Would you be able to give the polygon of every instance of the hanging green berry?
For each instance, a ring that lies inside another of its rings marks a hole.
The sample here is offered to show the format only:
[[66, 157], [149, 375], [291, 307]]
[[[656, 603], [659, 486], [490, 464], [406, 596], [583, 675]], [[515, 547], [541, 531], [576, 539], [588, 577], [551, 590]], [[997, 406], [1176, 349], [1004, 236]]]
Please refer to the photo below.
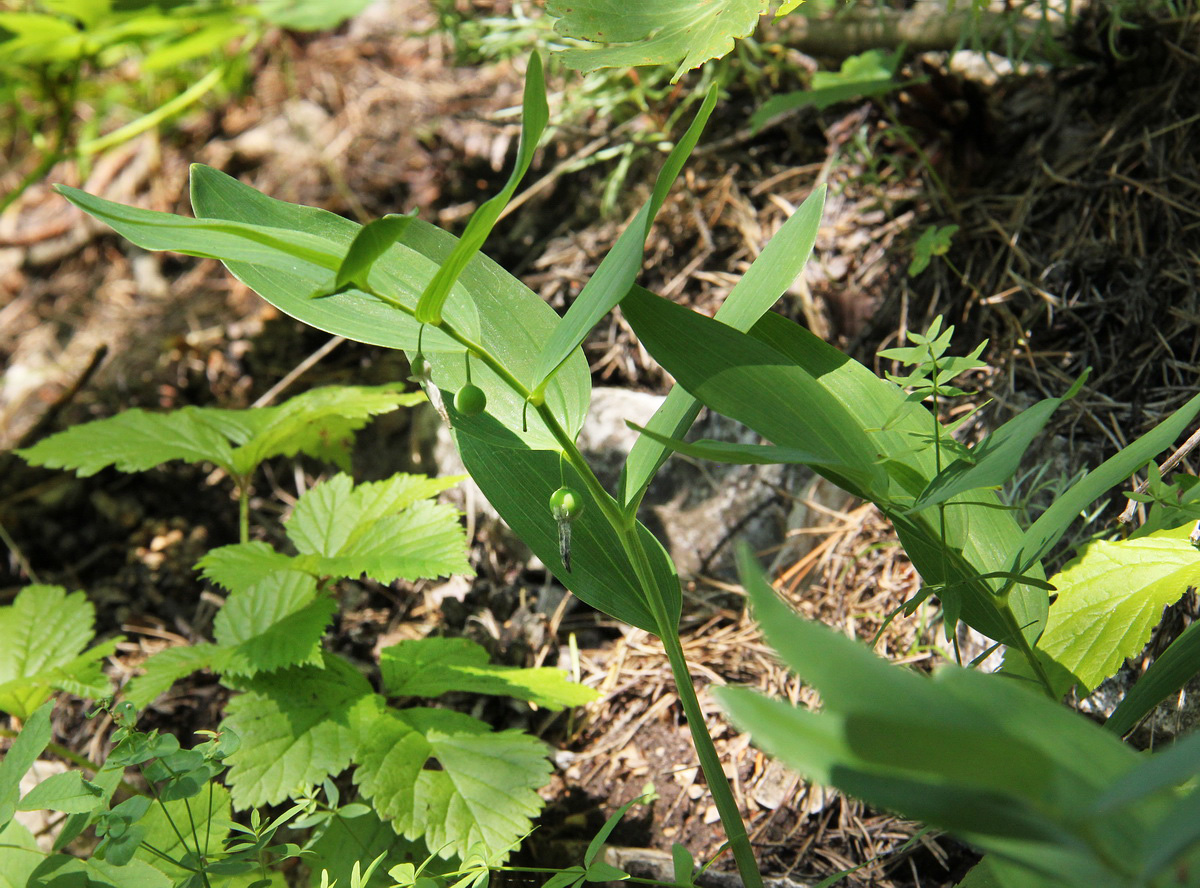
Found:
[[454, 398], [454, 406], [456, 411], [465, 416], [476, 416], [483, 412], [486, 407], [487, 399], [485, 392], [480, 388], [472, 383], [470, 361], [470, 350], [464, 352], [466, 383], [459, 389]]
[[486, 393], [480, 388], [472, 383], [467, 383], [459, 389], [454, 398], [454, 407], [457, 412], [466, 416], [475, 416], [483, 412], [487, 403]]
[[566, 570], [571, 571], [571, 525], [583, 512], [584, 504], [580, 494], [570, 487], [562, 486], [553, 492], [549, 499], [550, 510], [557, 526], [559, 542], [560, 557]]

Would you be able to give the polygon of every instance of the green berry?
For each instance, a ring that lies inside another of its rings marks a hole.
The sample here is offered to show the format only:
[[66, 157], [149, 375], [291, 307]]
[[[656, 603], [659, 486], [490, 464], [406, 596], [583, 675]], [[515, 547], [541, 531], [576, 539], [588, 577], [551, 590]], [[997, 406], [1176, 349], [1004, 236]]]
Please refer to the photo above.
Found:
[[455, 411], [466, 416], [475, 416], [483, 412], [486, 406], [487, 400], [485, 392], [477, 386], [471, 383], [467, 383], [455, 393], [454, 402]]
[[552, 514], [556, 521], [564, 521], [571, 522], [578, 518], [583, 512], [584, 504], [580, 494], [572, 488], [563, 486], [554, 491], [550, 496], [549, 503]]

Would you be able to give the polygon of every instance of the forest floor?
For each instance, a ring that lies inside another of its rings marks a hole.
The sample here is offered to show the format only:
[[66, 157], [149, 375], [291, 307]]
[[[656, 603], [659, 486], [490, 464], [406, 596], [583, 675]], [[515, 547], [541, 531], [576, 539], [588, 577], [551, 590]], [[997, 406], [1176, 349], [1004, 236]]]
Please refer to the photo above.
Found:
[[[947, 66], [945, 55], [912, 59], [905, 72], [919, 81], [883, 98], [797, 112], [752, 133], [747, 116], [770, 92], [796, 88], [808, 57], [764, 38], [783, 61], [770, 69], [729, 61], [728, 94], [653, 228], [641, 284], [710, 314], [781, 223], [820, 181], [831, 186], [813, 261], [778, 307], [863, 361], [944, 313], [963, 353], [985, 338], [989, 368], [972, 379], [986, 405], [962, 430], [972, 440], [1038, 399], [1059, 394], [1088, 366], [1088, 386], [1056, 416], [1015, 497], [1034, 511], [1068, 478], [1147, 430], [1194, 392], [1200, 345], [1200, 45], [1195, 16], [1120, 29], [1110, 49], [1106, 22], [1086, 16], [1064, 40], [1075, 61], [1000, 72]], [[187, 165], [207, 162], [280, 199], [321, 206], [360, 220], [419, 206], [422, 218], [459, 232], [471, 211], [503, 182], [515, 150], [522, 58], [468, 62], [424, 2], [393, 0], [330, 35], [277, 34], [257, 49], [245, 94], [185, 119], [169, 136], [140, 138], [101, 157], [87, 173], [63, 163], [48, 177], [118, 200], [187, 214]], [[66, 426], [130, 407], [247, 406], [324, 383], [381, 383], [408, 376], [402, 355], [330, 338], [281, 315], [212, 261], [139, 252], [37, 185], [0, 220], [0, 442], [6, 450]], [[657, 640], [573, 606], [542, 613], [533, 603], [557, 581], [480, 515], [472, 550], [477, 576], [442, 584], [350, 584], [329, 644], [364, 661], [392, 639], [461, 633], [485, 643], [500, 662], [556, 664], [574, 634], [581, 677], [604, 697], [568, 719], [533, 714], [526, 724], [562, 751], [541, 824], [525, 853], [539, 865], [567, 864], [609, 813], [653, 784], [659, 800], [632, 813], [613, 841], [652, 863], [677, 840], [704, 859], [723, 841]], [[15, 544], [0, 565], [0, 604], [33, 578], [86, 590], [99, 609], [99, 632], [125, 635], [110, 670], [123, 682], [151, 652], [206, 638], [218, 600], [191, 569], [204, 550], [236, 539], [236, 510], [229, 489], [202, 469], [171, 466], [136, 477], [107, 471], [86, 479], [30, 468], [8, 453], [0, 457], [0, 520]], [[562, 311], [648, 192], [661, 130], [695, 78], [661, 94], [633, 85], [618, 120], [579, 111], [578, 76], [554, 78], [552, 113], [571, 114], [539, 154], [520, 207], [502, 223], [487, 252]], [[952, 885], [973, 859], [956, 842], [929, 834], [903, 850], [917, 826], [806, 784], [764, 758], [701, 696], [765, 870], [804, 885], [865, 862], [842, 885]], [[920, 583], [879, 514], [800, 474], [762, 488], [750, 511], [767, 517], [779, 586], [803, 612], [869, 640]], [[685, 579], [684, 643], [698, 684], [737, 682], [796, 699], [807, 693], [777, 664], [743, 608], [741, 592], [723, 560], [728, 526]], [[595, 384], [662, 394], [669, 382], [639, 347], [618, 310], [586, 345]], [[419, 421], [394, 419], [363, 435], [359, 467], [372, 476], [408, 469], [440, 471]], [[227, 692], [203, 674], [177, 686], [145, 718], [180, 735], [217, 724]], [[933, 665], [944, 647], [935, 606], [891, 626], [877, 648], [894, 660]], [[269, 465], [251, 507], [272, 516], [319, 468]], [[916, 278], [906, 274], [915, 241], [928, 225], [958, 224], [949, 252]], [[82, 706], [58, 708], [58, 731], [87, 755], [103, 755], [106, 725], [81, 719]], [[657, 508], [686, 515], [699, 504], [668, 493]], [[1112, 502], [1085, 531], [1101, 531], [1124, 503]]]

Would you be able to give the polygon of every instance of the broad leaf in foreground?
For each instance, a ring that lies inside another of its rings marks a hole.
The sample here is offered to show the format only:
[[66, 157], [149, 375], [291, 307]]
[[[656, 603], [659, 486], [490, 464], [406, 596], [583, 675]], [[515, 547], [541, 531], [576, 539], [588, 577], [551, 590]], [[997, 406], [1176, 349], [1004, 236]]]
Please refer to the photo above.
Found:
[[115, 649], [115, 639], [83, 652], [94, 633], [95, 609], [82, 592], [67, 593], [59, 586], [35, 585], [22, 589], [11, 605], [0, 608], [0, 710], [22, 719], [27, 719], [53, 689], [62, 689], [80, 696], [101, 697], [109, 692], [109, 684], [98, 663]]
[[1116, 783], [1139, 767], [1140, 756], [1097, 725], [1007, 678], [946, 666], [932, 680], [878, 658], [864, 646], [798, 616], [779, 600], [745, 549], [739, 559], [743, 578], [766, 636], [783, 660], [822, 695], [823, 711], [819, 714], [742, 689], [719, 689], [716, 694], [737, 725], [751, 732], [757, 744], [806, 776], [902, 814], [947, 829], [973, 845], [1032, 872], [1052, 873], [1065, 885], [1122, 887], [1134, 883], [1144, 849], [1138, 836], [1148, 835], [1163, 812], [1161, 795], [1145, 803], [1099, 812], [1097, 805]]
[[568, 681], [564, 670], [547, 667], [525, 668], [489, 664], [487, 650], [466, 638], [427, 638], [402, 642], [384, 649], [379, 657], [385, 691], [390, 695], [435, 697], [450, 691], [489, 694], [523, 699], [551, 709], [583, 705], [596, 699], [598, 695], [593, 689]]
[[351, 665], [340, 659], [326, 654], [324, 668], [299, 667], [256, 677], [247, 683], [247, 690], [229, 702], [224, 723], [240, 737], [243, 745], [229, 758], [234, 805], [239, 808], [283, 802], [300, 786], [311, 786], [349, 766], [358, 742], [350, 718], [355, 708], [373, 695], [369, 683]]
[[391, 819], [397, 832], [411, 839], [422, 837], [428, 847], [440, 855], [466, 857], [473, 849], [492, 859], [505, 857], [510, 847], [531, 829], [531, 820], [542, 807], [536, 790], [548, 779], [551, 769], [544, 744], [521, 731], [492, 732], [483, 722], [449, 710], [411, 709], [403, 711], [389, 710], [372, 720], [357, 755], [356, 784], [383, 817]]
[[563, 49], [560, 56], [568, 66], [583, 71], [609, 67], [628, 67], [663, 64], [678, 64], [671, 82], [676, 81], [687, 71], [711, 59], [722, 57], [732, 49], [735, 39], [749, 35], [768, 8], [767, 0], [705, 0], [684, 4], [674, 0], [644, 0], [633, 7], [607, 0], [552, 0], [546, 11], [559, 18], [554, 27], [563, 36], [585, 41], [590, 45]]

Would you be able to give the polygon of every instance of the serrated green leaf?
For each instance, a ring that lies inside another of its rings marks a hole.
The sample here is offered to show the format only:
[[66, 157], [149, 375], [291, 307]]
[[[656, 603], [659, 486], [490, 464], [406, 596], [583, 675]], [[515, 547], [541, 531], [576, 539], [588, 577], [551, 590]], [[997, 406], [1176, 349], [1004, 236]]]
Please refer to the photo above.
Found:
[[34, 585], [22, 589], [11, 606], [0, 607], [0, 637], [5, 641], [0, 647], [0, 709], [22, 719], [27, 718], [44, 700], [50, 689], [69, 683], [81, 690], [95, 688], [98, 681], [107, 691], [107, 682], [99, 675], [94, 661], [112, 651], [114, 642], [110, 642], [84, 656], [80, 654], [94, 634], [94, 608], [82, 592], [67, 593], [59, 586]]
[[71, 469], [85, 478], [111, 465], [123, 472], [141, 472], [174, 460], [193, 462], [211, 462], [232, 471], [232, 449], [222, 433], [200, 421], [198, 408], [185, 407], [180, 410], [162, 414], [149, 413], [135, 408], [109, 418], [73, 426], [17, 453], [34, 465]]
[[122, 472], [141, 472], [174, 460], [213, 463], [238, 476], [250, 473], [265, 458], [278, 455], [295, 456], [299, 451], [347, 468], [355, 433], [373, 416], [423, 401], [423, 394], [399, 392], [394, 384], [375, 387], [335, 386], [308, 391], [278, 406], [240, 410], [188, 407], [160, 415], [135, 408], [109, 418], [74, 426], [17, 453], [32, 464], [73, 470], [86, 477], [112, 465]]
[[83, 813], [92, 811], [101, 799], [102, 788], [86, 780], [80, 771], [69, 770], [61, 773], [55, 774], [40, 782], [23, 797], [18, 805], [18, 810], [26, 811], [39, 810], [50, 810], [68, 813]]
[[454, 485], [460, 479], [399, 475], [385, 481], [355, 485], [348, 476], [340, 474], [312, 488], [302, 496], [285, 525], [300, 554], [289, 557], [260, 542], [224, 546], [210, 552], [197, 563], [205, 577], [229, 589], [247, 589], [279, 571], [302, 571], [316, 577], [358, 577], [364, 575], [385, 583], [401, 579], [411, 580], [468, 572], [465, 533], [456, 509], [422, 499]]
[[257, 421], [253, 436], [233, 452], [234, 470], [244, 474], [251, 472], [263, 460], [277, 455], [293, 456], [301, 452], [333, 463], [348, 472], [355, 432], [365, 426], [372, 417], [390, 412], [403, 406], [412, 406], [425, 400], [421, 392], [402, 392], [395, 383], [375, 387], [349, 386], [322, 387], [301, 394], [276, 407], [256, 408], [240, 412], [256, 414]]
[[282, 802], [300, 786], [311, 786], [347, 767], [358, 745], [351, 719], [354, 709], [372, 696], [370, 685], [352, 666], [335, 656], [325, 655], [324, 668], [300, 667], [259, 675], [246, 683], [247, 691], [234, 697], [229, 703], [224, 724], [240, 736], [243, 745], [228, 759], [231, 769], [228, 776], [237, 808]]
[[458, 479], [432, 479], [400, 475], [385, 481], [354, 486], [348, 476], [339, 475], [310, 490], [301, 498], [287, 523], [288, 534], [301, 554], [294, 564], [317, 575], [356, 576], [364, 574], [381, 582], [464, 573], [471, 570], [465, 556], [466, 540], [456, 509], [420, 498], [451, 486]]
[[[544, 784], [551, 770], [543, 743], [519, 731], [491, 732], [483, 722], [449, 710], [412, 709], [403, 711], [387, 710], [371, 722], [356, 758], [355, 782], [381, 815], [392, 820], [397, 832], [410, 838], [423, 837], [426, 844], [441, 856], [466, 856], [473, 847], [482, 848], [487, 856], [506, 856], [514, 842], [526, 834], [543, 803], [535, 790]], [[438, 770], [426, 765], [436, 759]]]
[[1105, 723], [1105, 728], [1120, 736], [1126, 734], [1161, 702], [1181, 689], [1200, 671], [1200, 623], [1192, 623], [1155, 660], [1124, 698]]
[[601, 68], [678, 64], [671, 82], [676, 81], [687, 71], [711, 59], [722, 57], [732, 49], [735, 39], [749, 35], [768, 8], [767, 0], [704, 0], [682, 5], [676, 0], [647, 0], [634, 7], [608, 0], [551, 0], [546, 11], [559, 18], [554, 28], [562, 36], [584, 41], [589, 45], [561, 50], [561, 57], [568, 66], [585, 72]]
[[583, 705], [596, 699], [598, 695], [593, 689], [569, 681], [563, 670], [548, 667], [522, 668], [489, 664], [487, 650], [466, 638], [428, 638], [401, 642], [380, 652], [380, 665], [384, 688], [392, 696], [420, 696], [435, 697], [450, 691], [490, 694], [528, 700], [546, 708], [557, 709]]
[[1136, 539], [1092, 542], [1051, 581], [1059, 591], [1037, 649], [1053, 661], [1056, 693], [1063, 694], [1076, 682], [1088, 693], [1115, 672], [1124, 660], [1139, 653], [1162, 616], [1163, 608], [1179, 599], [1189, 587], [1200, 585], [1200, 555], [1187, 539], [1191, 528], [1187, 526]]
[[398, 474], [387, 480], [356, 485], [348, 475], [338, 474], [307, 491], [297, 503], [286, 523], [288, 535], [300, 553], [327, 556], [351, 554], [380, 519], [403, 511], [453, 486], [461, 477], [433, 478], [418, 475]]
[[148, 706], [177, 681], [201, 669], [212, 667], [219, 661], [221, 651], [214, 645], [204, 643], [195, 645], [170, 647], [151, 656], [142, 665], [144, 672], [129, 682], [122, 691], [123, 698], [140, 710]]
[[52, 735], [50, 716], [55, 705], [52, 700], [37, 709], [26, 721], [22, 729], [0, 762], [0, 831], [7, 825], [15, 814], [20, 793], [20, 782], [50, 742]]
[[225, 648], [219, 665], [222, 672], [240, 676], [249, 676], [292, 666], [321, 665], [321, 640], [336, 608], [335, 602], [326, 595], [318, 596], [317, 581], [310, 575], [294, 571], [280, 571], [271, 574], [247, 589], [231, 593], [214, 620], [213, 630], [216, 643]]
[[265, 580], [273, 573], [299, 569], [293, 557], [274, 550], [269, 544], [258, 540], [246, 543], [232, 544], [211, 550], [196, 563], [205, 578], [229, 590], [246, 590]]

